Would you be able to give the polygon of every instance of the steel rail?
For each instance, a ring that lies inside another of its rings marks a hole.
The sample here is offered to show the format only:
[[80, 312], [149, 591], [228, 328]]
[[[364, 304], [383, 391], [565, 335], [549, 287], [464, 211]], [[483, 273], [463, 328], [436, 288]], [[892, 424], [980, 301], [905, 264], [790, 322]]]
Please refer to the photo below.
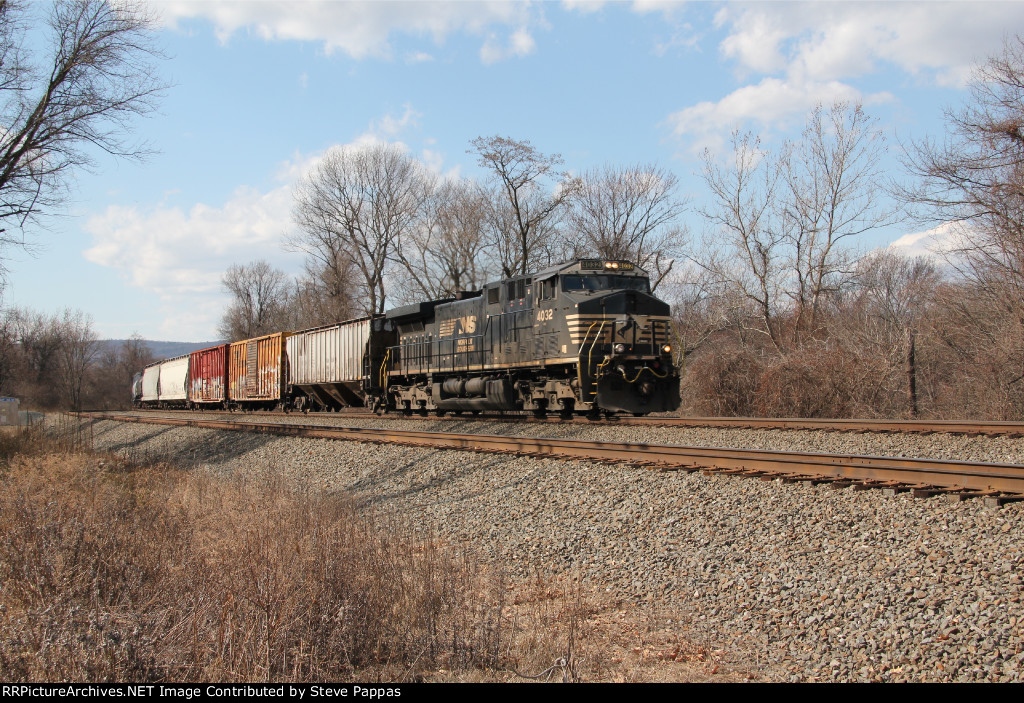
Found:
[[640, 418], [627, 418], [627, 421], [639, 421], [635, 424], [667, 424], [673, 426], [709, 427], [732, 428], [814, 430], [869, 432], [946, 433], [957, 434], [995, 435], [1024, 435], [1024, 423], [1007, 421], [916, 420], [770, 418], [736, 418], [702, 417], [673, 418], [648, 416]]
[[[852, 432], [903, 433], [939, 433], [1013, 437], [1024, 436], [1024, 423], [1011, 421], [917, 420], [785, 418], [644, 416], [645, 417], [613, 416], [596, 420], [581, 416], [565, 419], [558, 416], [537, 417], [525, 412], [523, 414], [481, 415], [467, 415], [449, 416], [451, 420], [490, 422], [524, 421], [529, 422], [603, 424], [629, 426], [640, 426], [739, 429], [773, 429]], [[353, 408], [337, 413], [312, 413], [310, 417], [335, 418], [345, 416], [373, 416], [369, 409]], [[394, 413], [383, 416], [388, 419], [433, 420], [440, 419], [435, 415], [427, 415]], [[222, 410], [208, 410], [202, 412], [232, 414]], [[289, 413], [273, 412], [265, 415], [286, 415]]]
[[928, 459], [690, 446], [451, 433], [317, 425], [309, 425], [96, 413], [80, 413], [81, 417], [129, 422], [252, 432], [312, 438], [324, 438], [376, 443], [387, 443], [482, 452], [508, 453], [564, 459], [592, 460], [686, 470], [713, 469], [752, 475], [810, 479], [821, 477], [876, 484], [900, 484], [921, 489], [937, 487], [976, 492], [982, 495], [999, 493], [1024, 494], [1024, 465]]

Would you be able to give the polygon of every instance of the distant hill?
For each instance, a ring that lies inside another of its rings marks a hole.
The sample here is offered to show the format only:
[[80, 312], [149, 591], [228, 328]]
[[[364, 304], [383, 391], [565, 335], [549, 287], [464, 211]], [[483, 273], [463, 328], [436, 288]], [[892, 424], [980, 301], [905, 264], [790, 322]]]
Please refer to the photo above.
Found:
[[[166, 359], [182, 355], [192, 351], [209, 347], [223, 343], [215, 341], [192, 343], [167, 341], [143, 340], [152, 352], [156, 360]], [[116, 350], [127, 340], [121, 339], [111, 339], [109, 340], [100, 340], [100, 344], [103, 345], [102, 350], [112, 349]]]

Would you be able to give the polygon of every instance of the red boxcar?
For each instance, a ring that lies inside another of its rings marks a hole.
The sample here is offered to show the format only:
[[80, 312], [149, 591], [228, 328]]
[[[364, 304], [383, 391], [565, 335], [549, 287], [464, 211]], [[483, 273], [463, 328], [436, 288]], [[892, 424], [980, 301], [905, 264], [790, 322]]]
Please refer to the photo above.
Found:
[[227, 394], [228, 353], [229, 345], [224, 344], [213, 347], [192, 352], [190, 360], [190, 374], [189, 401], [193, 404], [225, 405], [228, 399]]

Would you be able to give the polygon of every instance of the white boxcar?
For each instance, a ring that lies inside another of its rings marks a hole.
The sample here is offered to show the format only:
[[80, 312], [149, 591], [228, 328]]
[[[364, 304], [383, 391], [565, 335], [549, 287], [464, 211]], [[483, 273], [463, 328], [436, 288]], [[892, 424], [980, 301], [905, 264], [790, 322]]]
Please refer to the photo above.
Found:
[[145, 367], [143, 372], [142, 387], [142, 402], [156, 404], [159, 400], [159, 389], [160, 361]]
[[159, 402], [166, 404], [186, 404], [188, 397], [188, 375], [190, 354], [181, 356], [166, 360], [160, 363], [159, 393]]
[[293, 333], [286, 341], [289, 370], [289, 382], [299, 407], [316, 406], [323, 407], [360, 406], [364, 404], [363, 380], [366, 374], [365, 359], [371, 332], [371, 318], [361, 318]]

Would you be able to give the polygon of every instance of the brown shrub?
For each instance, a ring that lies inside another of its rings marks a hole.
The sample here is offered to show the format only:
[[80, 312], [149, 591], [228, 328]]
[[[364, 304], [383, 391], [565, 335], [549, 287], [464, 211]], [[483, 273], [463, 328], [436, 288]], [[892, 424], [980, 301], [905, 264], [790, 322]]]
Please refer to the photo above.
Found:
[[897, 416], [897, 408], [905, 402], [891, 368], [882, 359], [862, 356], [844, 348], [802, 348], [800, 352], [783, 357], [766, 366], [760, 377], [755, 408], [759, 416], [823, 418], [844, 418], [868, 416], [879, 414]]
[[226, 681], [412, 679], [429, 669], [498, 666], [504, 589], [501, 579], [483, 571], [470, 557], [449, 557], [430, 540], [414, 539], [399, 526], [378, 527], [343, 499], [297, 494], [280, 485], [237, 485], [168, 470], [142, 469], [84, 456], [14, 458], [0, 487], [0, 597], [6, 617], [0, 651], [0, 675], [5, 681], [62, 680], [222, 680]]
[[762, 369], [763, 359], [752, 349], [726, 348], [703, 354], [687, 365], [687, 371], [681, 383], [682, 411], [692, 415], [723, 416], [753, 416], [756, 412], [758, 384]]

